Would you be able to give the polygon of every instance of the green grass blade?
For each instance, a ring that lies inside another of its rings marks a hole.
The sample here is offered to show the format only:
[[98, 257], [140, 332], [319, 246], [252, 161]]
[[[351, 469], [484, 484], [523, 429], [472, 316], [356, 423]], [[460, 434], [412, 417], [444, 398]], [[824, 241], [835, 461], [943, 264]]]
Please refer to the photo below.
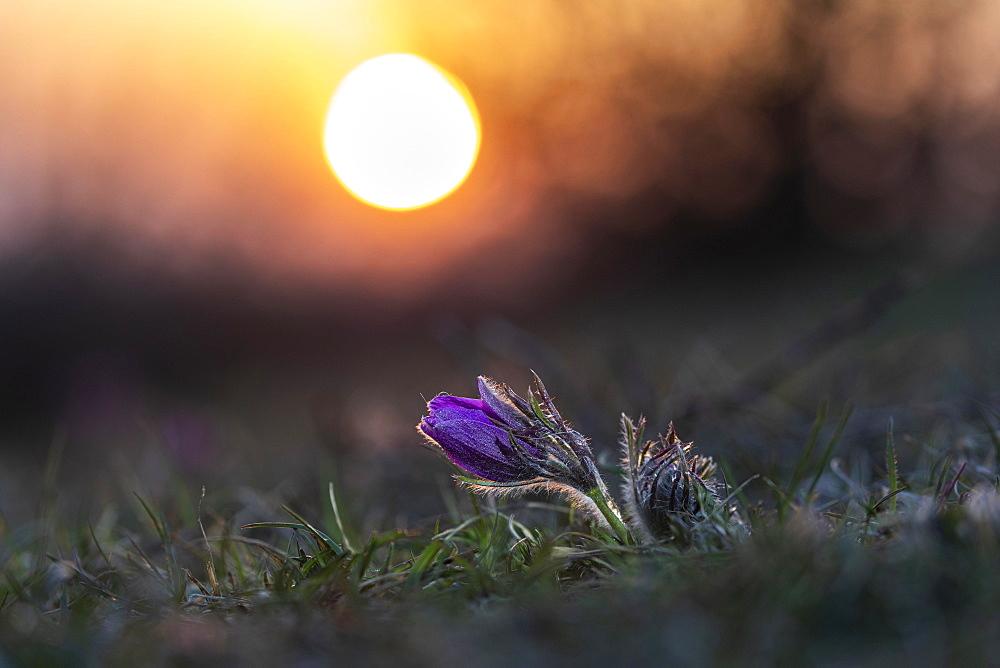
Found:
[[132, 492], [151, 522], [164, 550], [167, 563], [169, 580], [173, 590], [172, 594], [177, 601], [183, 600], [185, 587], [185, 576], [178, 567], [174, 556], [172, 540], [164, 517], [157, 515], [138, 493]]
[[328, 487], [329, 498], [336, 525], [343, 543], [343, 548], [349, 553], [355, 553], [356, 551], [351, 542], [345, 529], [335, 491], [334, 483], [331, 480]]
[[330, 537], [317, 529], [303, 517], [286, 505], [280, 505], [281, 509], [295, 520], [304, 526], [307, 531], [312, 534], [317, 541], [320, 547], [325, 546], [339, 556], [344, 555], [344, 549], [335, 541]]
[[414, 561], [406, 578], [405, 588], [411, 590], [418, 588], [424, 576], [430, 568], [435, 562], [436, 558], [444, 547], [444, 542], [435, 540], [428, 545]]
[[820, 404], [805, 447], [796, 464], [782, 504], [780, 509], [782, 516], [793, 498], [804, 476], [808, 466], [822, 427], [826, 419], [828, 407], [828, 402], [824, 399]]
[[896, 512], [896, 495], [899, 490], [898, 463], [894, 441], [894, 425], [893, 418], [890, 416], [887, 428], [886, 443], [886, 468], [888, 473], [889, 495], [891, 495], [889, 510], [891, 514]]
[[811, 497], [821, 477], [828, 467], [836, 446], [839, 442], [845, 428], [850, 417], [853, 412], [853, 404], [849, 402], [845, 407], [841, 418], [836, 428], [834, 433], [828, 442], [822, 454], [814, 475], [806, 494], [807, 500]]

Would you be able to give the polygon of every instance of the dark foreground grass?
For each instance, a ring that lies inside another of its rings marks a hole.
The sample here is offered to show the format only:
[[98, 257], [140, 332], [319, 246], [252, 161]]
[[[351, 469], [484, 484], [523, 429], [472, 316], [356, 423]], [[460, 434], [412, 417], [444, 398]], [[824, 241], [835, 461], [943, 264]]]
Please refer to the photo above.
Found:
[[984, 408], [982, 425], [958, 447], [924, 445], [914, 470], [897, 471], [893, 428], [887, 430], [884, 458], [838, 457], [840, 426], [819, 420], [798, 461], [781, 473], [756, 478], [732, 494], [747, 530], [723, 536], [699, 526], [674, 545], [624, 545], [552, 500], [519, 499], [505, 504], [446, 492], [447, 515], [411, 526], [361, 532], [347, 514], [332, 484], [323, 511], [308, 517], [289, 507], [274, 507], [275, 521], [237, 527], [238, 510], [216, 513], [211, 507], [239, 508], [234, 500], [211, 499], [187, 524], [168, 523], [161, 508], [138, 495], [123, 505], [122, 520], [111, 510], [81, 526], [55, 521], [46, 502], [35, 522], [0, 528], [0, 665], [276, 664], [307, 665], [344, 661], [354, 665], [637, 665], [985, 665], [1000, 653], [1000, 577], [999, 416]]

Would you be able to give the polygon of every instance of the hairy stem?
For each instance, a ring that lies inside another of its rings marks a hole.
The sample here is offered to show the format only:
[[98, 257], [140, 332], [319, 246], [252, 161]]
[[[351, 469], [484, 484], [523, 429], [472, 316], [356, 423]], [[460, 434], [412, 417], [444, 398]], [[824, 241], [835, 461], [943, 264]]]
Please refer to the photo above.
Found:
[[591, 499], [612, 529], [623, 544], [630, 544], [632, 541], [629, 531], [625, 525], [619, 512], [614, 502], [605, 489], [595, 488], [586, 493], [587, 497]]

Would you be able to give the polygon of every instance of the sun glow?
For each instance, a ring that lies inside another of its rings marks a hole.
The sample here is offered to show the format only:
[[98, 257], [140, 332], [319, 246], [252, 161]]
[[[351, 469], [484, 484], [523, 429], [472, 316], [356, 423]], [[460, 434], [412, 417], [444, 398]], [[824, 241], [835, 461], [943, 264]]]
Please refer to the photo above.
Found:
[[358, 66], [343, 79], [333, 96], [326, 121], [325, 144], [327, 158], [336, 176], [353, 195], [368, 203], [385, 209], [402, 210], [425, 206], [446, 197], [465, 180], [475, 162], [480, 142], [480, 127], [474, 103], [463, 85], [455, 78], [424, 59], [408, 54], [388, 54], [371, 59]]

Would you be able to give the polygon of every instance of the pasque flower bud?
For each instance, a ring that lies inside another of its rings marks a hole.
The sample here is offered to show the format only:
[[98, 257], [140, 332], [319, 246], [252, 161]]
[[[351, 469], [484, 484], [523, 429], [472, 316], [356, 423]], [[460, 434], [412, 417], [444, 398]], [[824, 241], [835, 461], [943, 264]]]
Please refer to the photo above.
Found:
[[507, 387], [484, 377], [478, 379], [479, 398], [465, 398], [442, 394], [428, 402], [428, 414], [418, 425], [419, 431], [440, 448], [452, 462], [473, 476], [458, 478], [476, 491], [499, 493], [523, 492], [538, 489], [566, 493], [576, 505], [612, 528], [625, 541], [627, 532], [599, 473], [587, 439], [563, 419], [541, 381], [536, 374], [534, 388], [529, 389], [528, 398], [522, 398]]
[[712, 459], [692, 454], [693, 443], [681, 443], [671, 423], [666, 434], [653, 441], [641, 443], [646, 420], [641, 419], [636, 423], [622, 415], [622, 441], [626, 474], [624, 492], [630, 527], [639, 535], [651, 541], [667, 541], [675, 538], [722, 505], [719, 494], [721, 486], [712, 479], [716, 467]]

